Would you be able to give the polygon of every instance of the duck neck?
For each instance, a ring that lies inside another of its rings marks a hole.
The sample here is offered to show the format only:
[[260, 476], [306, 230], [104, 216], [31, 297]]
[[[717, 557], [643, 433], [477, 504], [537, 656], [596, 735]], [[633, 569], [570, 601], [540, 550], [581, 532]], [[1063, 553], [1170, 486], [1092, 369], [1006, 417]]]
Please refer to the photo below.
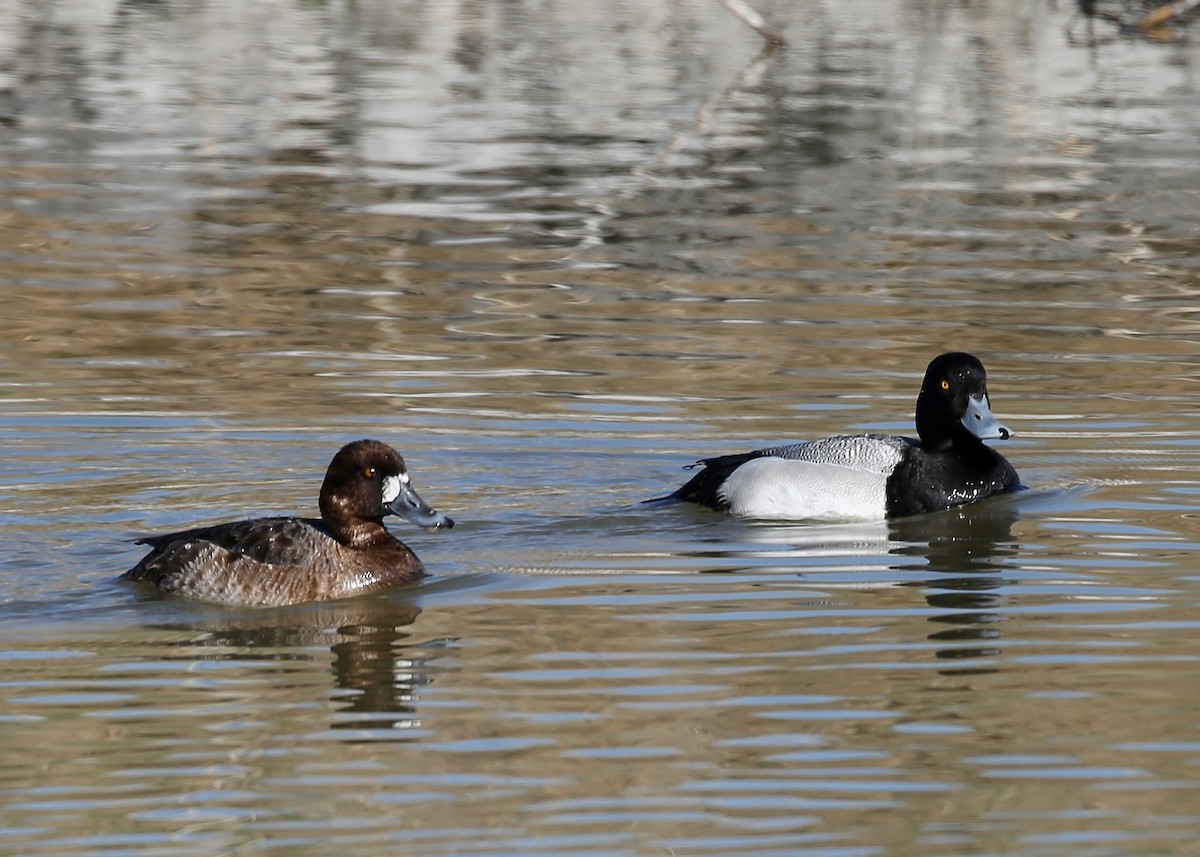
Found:
[[396, 541], [380, 520], [357, 520], [340, 531], [342, 537], [347, 544], [355, 548], [364, 548], [383, 543], [389, 543]]
[[332, 535], [340, 542], [350, 547], [361, 548], [385, 541], [389, 541], [393, 538], [384, 525], [382, 518], [365, 519], [349, 513], [342, 502], [329, 498], [323, 494], [320, 499], [319, 506], [322, 520]]
[[954, 455], [962, 461], [969, 470], [986, 470], [994, 465], [997, 454], [979, 438], [957, 421], [948, 432], [943, 431], [935, 435], [933, 443], [927, 442], [925, 435], [921, 435], [923, 447], [930, 450], [945, 451], [953, 450]]
[[933, 418], [920, 409], [915, 422], [922, 447], [930, 451], [942, 451], [953, 448], [964, 454], [969, 454], [972, 450], [987, 449], [986, 445], [966, 428], [961, 421], [956, 419], [948, 423]]
[[945, 422], [935, 418], [938, 411], [937, 406], [931, 406], [926, 400], [927, 395], [923, 390], [918, 398], [915, 419], [916, 427], [922, 447], [929, 451], [937, 451], [949, 449], [952, 445], [956, 445], [956, 434], [970, 434], [958, 420], [954, 420], [947, 429]]

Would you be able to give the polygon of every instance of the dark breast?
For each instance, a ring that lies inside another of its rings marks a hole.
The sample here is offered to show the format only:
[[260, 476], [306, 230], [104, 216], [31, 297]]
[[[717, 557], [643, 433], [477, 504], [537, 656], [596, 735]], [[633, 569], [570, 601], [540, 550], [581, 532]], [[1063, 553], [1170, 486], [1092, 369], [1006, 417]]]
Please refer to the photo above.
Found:
[[886, 484], [886, 517], [900, 517], [941, 510], [978, 501], [994, 495], [1016, 489], [1020, 486], [1018, 474], [1009, 462], [989, 448], [980, 444], [986, 454], [966, 459], [954, 449], [933, 453], [916, 447], [910, 450], [889, 477]]

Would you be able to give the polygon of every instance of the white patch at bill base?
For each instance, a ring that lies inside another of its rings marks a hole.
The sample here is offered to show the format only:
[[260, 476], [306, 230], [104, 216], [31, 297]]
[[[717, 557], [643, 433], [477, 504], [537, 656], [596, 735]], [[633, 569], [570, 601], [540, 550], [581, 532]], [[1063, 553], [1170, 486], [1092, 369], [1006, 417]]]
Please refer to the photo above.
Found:
[[407, 482], [406, 475], [396, 476], [388, 476], [384, 478], [382, 492], [382, 499], [385, 504], [389, 504], [398, 498], [401, 492], [401, 488], [402, 482]]

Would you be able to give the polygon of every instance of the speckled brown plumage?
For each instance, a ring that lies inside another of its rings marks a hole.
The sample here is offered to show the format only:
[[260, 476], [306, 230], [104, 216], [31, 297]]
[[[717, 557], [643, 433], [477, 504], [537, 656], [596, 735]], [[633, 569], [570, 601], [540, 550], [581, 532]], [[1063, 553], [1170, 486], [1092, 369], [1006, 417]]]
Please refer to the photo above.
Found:
[[404, 461], [394, 449], [378, 441], [362, 440], [343, 446], [330, 464], [320, 492], [321, 519], [278, 517], [249, 520], [142, 538], [137, 543], [149, 545], [152, 550], [121, 578], [143, 582], [164, 591], [209, 601], [244, 605], [275, 606], [347, 597], [408, 582], [424, 576], [424, 566], [414, 553], [382, 525], [385, 514], [400, 514], [427, 528], [453, 527], [453, 521], [427, 506], [409, 486]]

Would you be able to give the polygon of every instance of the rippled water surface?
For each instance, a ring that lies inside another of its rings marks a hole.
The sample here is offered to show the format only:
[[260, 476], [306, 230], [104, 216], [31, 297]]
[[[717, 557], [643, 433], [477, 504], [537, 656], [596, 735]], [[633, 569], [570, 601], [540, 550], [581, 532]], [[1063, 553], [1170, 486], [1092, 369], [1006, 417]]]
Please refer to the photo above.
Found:
[[[36, 855], [922, 855], [1192, 855], [1200, 838], [1200, 298], [1200, 53], [1185, 29], [1138, 37], [1078, 19], [1070, 3], [877, 1], [758, 4], [788, 43], [772, 53], [717, 0], [366, 2], [14, 0], [0, 9], [0, 852]], [[767, 524], [636, 502], [674, 489], [694, 458], [842, 431], [910, 432], [916, 387], [930, 357], [969, 349], [988, 364], [994, 410], [1018, 435], [1003, 446], [1029, 490], [958, 511], [875, 525]], [[401, 447], [422, 496], [459, 520], [453, 532], [426, 533], [395, 523], [433, 573], [419, 586], [337, 603], [251, 611], [147, 596], [114, 581], [141, 556], [132, 536], [257, 513], [312, 513], [323, 469], [338, 445], [368, 435]]]

